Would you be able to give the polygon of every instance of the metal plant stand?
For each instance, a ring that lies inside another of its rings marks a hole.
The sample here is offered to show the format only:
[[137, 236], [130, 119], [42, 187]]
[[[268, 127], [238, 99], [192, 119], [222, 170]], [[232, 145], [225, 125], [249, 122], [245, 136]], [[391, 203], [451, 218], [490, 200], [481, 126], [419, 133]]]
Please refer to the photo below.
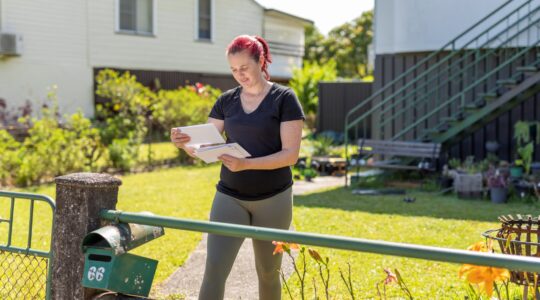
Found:
[[[540, 257], [540, 217], [533, 217], [530, 215], [523, 216], [518, 214], [516, 215], [498, 216], [501, 223], [501, 228], [487, 231], [481, 234], [488, 239], [498, 242], [502, 253], [507, 254]], [[538, 289], [538, 282], [540, 282], [540, 274], [536, 273], [516, 271], [511, 271], [510, 281], [523, 286], [523, 299], [528, 299], [529, 286], [533, 286], [535, 291], [535, 299], [540, 299], [540, 293]]]

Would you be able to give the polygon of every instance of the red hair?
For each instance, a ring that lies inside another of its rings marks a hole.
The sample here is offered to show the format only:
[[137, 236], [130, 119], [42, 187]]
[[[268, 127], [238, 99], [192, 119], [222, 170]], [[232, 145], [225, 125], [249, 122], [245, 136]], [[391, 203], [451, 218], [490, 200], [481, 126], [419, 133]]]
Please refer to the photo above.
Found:
[[260, 58], [263, 57], [263, 64], [260, 70], [264, 73], [266, 80], [270, 80], [270, 76], [268, 72], [268, 66], [272, 61], [267, 42], [263, 38], [259, 36], [240, 35], [233, 39], [233, 40], [228, 46], [226, 52], [227, 55], [231, 54], [235, 54], [242, 51], [247, 50], [251, 57], [258, 63]]

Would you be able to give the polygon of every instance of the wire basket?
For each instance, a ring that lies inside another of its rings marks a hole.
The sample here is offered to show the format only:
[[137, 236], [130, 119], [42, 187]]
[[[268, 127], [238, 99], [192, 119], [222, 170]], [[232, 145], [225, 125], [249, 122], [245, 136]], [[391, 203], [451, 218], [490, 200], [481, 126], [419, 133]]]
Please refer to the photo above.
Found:
[[[540, 216], [534, 218], [530, 215], [524, 216], [518, 214], [515, 216], [510, 215], [498, 217], [501, 222], [501, 228], [487, 231], [482, 234], [486, 238], [498, 243], [502, 252], [506, 254], [527, 256], [540, 257]], [[534, 277], [540, 274], [536, 273], [516, 271], [511, 271], [510, 281], [514, 283], [526, 286], [533, 286], [535, 281]]]

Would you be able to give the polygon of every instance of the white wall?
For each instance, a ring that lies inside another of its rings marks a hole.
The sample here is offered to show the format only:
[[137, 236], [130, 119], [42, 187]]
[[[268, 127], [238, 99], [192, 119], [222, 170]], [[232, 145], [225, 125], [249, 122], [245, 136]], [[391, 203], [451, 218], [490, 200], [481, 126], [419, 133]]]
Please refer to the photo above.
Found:
[[286, 16], [281, 16], [275, 12], [271, 11], [266, 13], [264, 20], [264, 37], [269, 44], [273, 61], [269, 68], [269, 72], [271, 76], [286, 78], [291, 78], [293, 67], [302, 67], [302, 58], [304, 50], [304, 23]]
[[116, 14], [114, 0], [91, 0], [89, 6], [90, 63], [94, 66], [155, 70], [170, 70], [192, 72], [203, 72], [228, 74], [229, 70], [225, 57], [225, 48], [235, 36], [242, 34], [262, 34], [262, 27], [263, 9], [252, 0], [230, 0], [226, 1], [214, 0], [215, 8], [213, 42], [195, 41], [195, 28], [196, 24], [195, 15], [196, 0], [157, 0], [157, 31], [155, 36], [140, 36], [115, 33], [115, 26]]
[[59, 103], [62, 108], [62, 113], [71, 113], [81, 109], [88, 115], [93, 115], [92, 76], [92, 71], [87, 59], [86, 21], [86, 1], [60, 0], [53, 1], [37, 0], [2, 0], [2, 31], [22, 34], [24, 43], [22, 56], [8, 56], [0, 58], [0, 97], [6, 100], [9, 108], [15, 108], [24, 104], [26, 100], [30, 100], [34, 104], [34, 110], [38, 110], [40, 105], [46, 98], [48, 92], [47, 88], [54, 85], [58, 85], [58, 93]]
[[[406, 52], [417, 52], [438, 50], [445, 44], [506, 1], [502, 0], [454, 0], [450, 1], [446, 0], [375, 0], [375, 19], [374, 23], [375, 37], [375, 54], [382, 54]], [[515, 0], [503, 11], [507, 13], [524, 2], [523, 0]], [[478, 34], [484, 27], [470, 34], [466, 39]], [[538, 6], [540, 1], [534, 0], [531, 6]], [[497, 16], [502, 16], [501, 12]]]

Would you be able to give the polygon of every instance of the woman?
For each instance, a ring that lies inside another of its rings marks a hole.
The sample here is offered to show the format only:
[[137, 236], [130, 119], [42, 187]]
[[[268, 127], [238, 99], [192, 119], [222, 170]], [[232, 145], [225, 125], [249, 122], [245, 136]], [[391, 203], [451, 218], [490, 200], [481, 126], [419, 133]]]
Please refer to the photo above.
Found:
[[[304, 115], [299, 101], [291, 89], [269, 81], [268, 66], [271, 61], [268, 45], [262, 37], [242, 35], [235, 38], [227, 48], [226, 54], [233, 76], [240, 86], [223, 93], [217, 100], [210, 113], [208, 122], [214, 124], [221, 133], [226, 132], [228, 142], [237, 142], [251, 154], [251, 158], [241, 159], [226, 155], [220, 157], [222, 164], [220, 178], [210, 214], [211, 221], [285, 229], [289, 228], [292, 217], [292, 176], [290, 168], [298, 159]], [[199, 298], [206, 300], [223, 299], [225, 282], [229, 274], [243, 239], [209, 234], [206, 267]], [[282, 256], [272, 254], [274, 247], [270, 241], [253, 240], [260, 299], [281, 299], [281, 286], [279, 272]], [[190, 140], [189, 136], [173, 128], [171, 134], [173, 143], [193, 156], [193, 150], [185, 145]]]

